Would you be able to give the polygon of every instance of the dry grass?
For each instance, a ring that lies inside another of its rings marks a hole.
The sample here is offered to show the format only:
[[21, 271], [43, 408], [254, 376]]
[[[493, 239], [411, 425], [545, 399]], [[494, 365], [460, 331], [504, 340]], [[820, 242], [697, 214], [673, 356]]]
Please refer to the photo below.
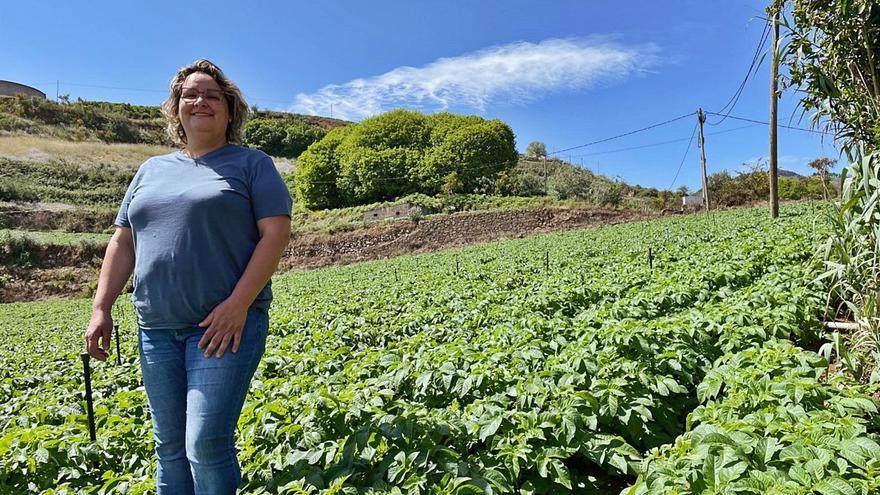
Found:
[[37, 161], [41, 162], [62, 160], [78, 165], [88, 166], [102, 163], [128, 168], [135, 168], [149, 157], [170, 152], [172, 148], [157, 145], [137, 144], [110, 144], [99, 142], [74, 142], [42, 137], [22, 135], [0, 135], [0, 156], [21, 160]]
[[[87, 166], [103, 163], [128, 168], [135, 168], [151, 157], [171, 152], [175, 149], [159, 145], [107, 143], [94, 141], [78, 142], [28, 135], [0, 135], [0, 156], [12, 159], [43, 162], [63, 160], [73, 164]], [[273, 157], [277, 169], [282, 173], [294, 173], [297, 159]]]

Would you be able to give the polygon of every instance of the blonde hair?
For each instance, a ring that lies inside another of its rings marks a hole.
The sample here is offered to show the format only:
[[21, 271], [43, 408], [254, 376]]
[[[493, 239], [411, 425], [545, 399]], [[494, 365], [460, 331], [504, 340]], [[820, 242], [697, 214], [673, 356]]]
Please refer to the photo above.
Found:
[[241, 144], [242, 140], [243, 128], [248, 116], [248, 107], [240, 90], [234, 82], [226, 77], [220, 68], [208, 60], [204, 59], [199, 59], [192, 63], [181, 68], [172, 79], [170, 85], [170, 94], [161, 107], [164, 115], [167, 119], [166, 132], [171, 141], [179, 146], [183, 146], [187, 144], [186, 134], [179, 117], [178, 111], [183, 83], [188, 76], [194, 73], [203, 73], [213, 78], [218, 84], [225, 96], [231, 120], [226, 128], [226, 141], [230, 143]]

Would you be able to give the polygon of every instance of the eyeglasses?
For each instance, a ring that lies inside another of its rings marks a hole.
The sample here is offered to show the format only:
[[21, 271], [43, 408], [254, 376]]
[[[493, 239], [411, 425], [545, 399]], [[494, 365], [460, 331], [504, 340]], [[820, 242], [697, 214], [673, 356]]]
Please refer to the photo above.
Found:
[[219, 103], [224, 98], [224, 94], [222, 90], [208, 89], [204, 91], [199, 91], [193, 88], [183, 88], [180, 99], [187, 103], [193, 103], [197, 101], [200, 95], [205, 101], [211, 103]]

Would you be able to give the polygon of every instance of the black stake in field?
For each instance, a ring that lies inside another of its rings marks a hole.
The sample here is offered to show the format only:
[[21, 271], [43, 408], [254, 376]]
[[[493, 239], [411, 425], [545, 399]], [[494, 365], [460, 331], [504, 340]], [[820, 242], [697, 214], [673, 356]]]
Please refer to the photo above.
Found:
[[652, 247], [648, 247], [648, 263], [651, 274], [653, 273], [653, 256]]
[[88, 423], [90, 440], [94, 443], [96, 440], [96, 431], [92, 395], [91, 376], [89, 362], [90, 357], [88, 353], [82, 353], [81, 355], [84, 371], [85, 395], [87, 410]]
[[121, 356], [120, 346], [119, 329], [120, 324], [114, 324], [114, 328], [116, 344], [116, 350], [117, 352], [116, 357], [117, 365], [122, 365]]

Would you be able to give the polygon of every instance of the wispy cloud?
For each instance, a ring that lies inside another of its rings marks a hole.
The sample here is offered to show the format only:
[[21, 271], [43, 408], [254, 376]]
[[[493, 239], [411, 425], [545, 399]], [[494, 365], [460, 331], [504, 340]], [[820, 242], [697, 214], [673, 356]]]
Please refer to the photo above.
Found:
[[415, 108], [430, 111], [459, 107], [483, 111], [490, 103], [503, 99], [508, 102], [523, 103], [536, 99], [549, 92], [589, 88], [600, 84], [613, 82], [647, 70], [657, 63], [657, 48], [653, 45], [626, 46], [605, 39], [550, 39], [537, 43], [519, 42], [493, 47], [456, 57], [441, 58], [422, 67], [399, 67], [380, 75], [352, 80], [343, 84], [328, 85], [313, 93], [297, 94], [290, 110], [300, 113], [328, 115], [332, 104], [334, 117], [357, 120], [397, 107]]

